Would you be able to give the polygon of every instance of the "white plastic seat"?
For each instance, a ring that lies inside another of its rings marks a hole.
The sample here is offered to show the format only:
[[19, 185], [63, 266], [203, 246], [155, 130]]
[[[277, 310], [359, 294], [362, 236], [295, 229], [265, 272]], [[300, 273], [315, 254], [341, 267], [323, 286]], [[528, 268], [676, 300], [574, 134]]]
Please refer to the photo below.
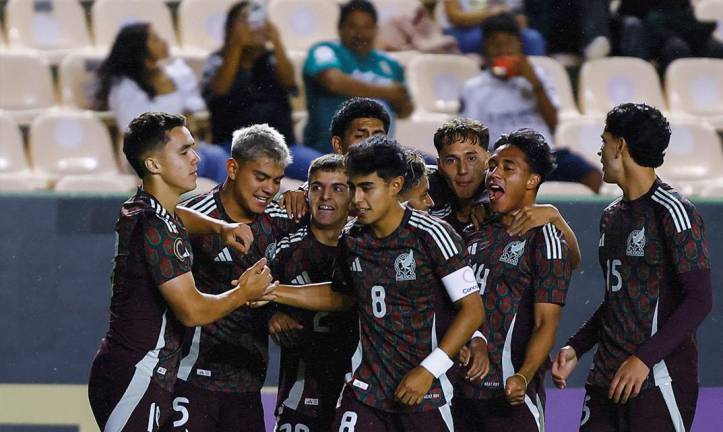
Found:
[[107, 49], [112, 45], [119, 30], [126, 25], [137, 22], [150, 22], [159, 36], [166, 40], [171, 48], [178, 48], [177, 38], [174, 30], [170, 10], [163, 1], [132, 0], [96, 0], [91, 8], [96, 48]]
[[118, 174], [118, 169], [113, 154], [112, 142], [108, 130], [101, 120], [90, 111], [56, 111], [44, 114], [36, 118], [31, 125], [29, 148], [30, 158], [36, 172], [48, 175], [54, 178], [70, 175], [83, 174]]
[[714, 180], [709, 182], [703, 187], [699, 193], [700, 196], [708, 198], [723, 198], [723, 177], [719, 177]]
[[200, 84], [203, 76], [203, 72], [206, 62], [208, 56], [200, 51], [185, 51], [178, 56], [191, 68], [199, 83]]
[[408, 16], [413, 16], [416, 11], [421, 5], [419, 0], [371, 0], [377, 11], [379, 23], [381, 23], [395, 17]]
[[665, 78], [666, 92], [671, 113], [676, 114], [689, 114], [705, 120], [712, 124], [716, 129], [723, 130], [723, 59], [683, 58], [672, 62], [667, 69]]
[[420, 116], [416, 114], [407, 119], [399, 119], [395, 121], [394, 131], [396, 140], [404, 147], [415, 149], [432, 156], [436, 156], [437, 154], [433, 139], [436, 131], [448, 117], [438, 116], [434, 118]]
[[88, 174], [84, 175], [72, 175], [61, 177], [55, 185], [54, 190], [61, 192], [104, 193], [131, 193], [135, 190], [136, 185], [126, 180], [125, 176], [111, 175], [97, 175]]
[[47, 188], [48, 184], [47, 177], [40, 175], [36, 175], [32, 172], [25, 153], [23, 140], [18, 124], [9, 116], [0, 110], [0, 190], [26, 190], [43, 188]]
[[207, 53], [219, 49], [223, 45], [224, 27], [227, 13], [231, 6], [235, 4], [235, 0], [182, 0], [178, 9], [178, 22], [180, 39], [184, 51], [199, 51]]
[[538, 192], [538, 196], [592, 196], [596, 194], [585, 186], [579, 183], [552, 181], [547, 181], [542, 183]]
[[412, 98], [420, 111], [435, 113], [457, 113], [459, 109], [459, 101], [464, 82], [479, 73], [479, 66], [472, 60], [464, 56], [440, 54], [419, 54], [411, 60], [408, 67], [407, 75]]
[[0, 109], [4, 110], [20, 124], [28, 124], [36, 115], [56, 105], [51, 74], [48, 64], [40, 57], [30, 52], [1, 51], [0, 56]]
[[667, 150], [664, 163], [657, 171], [662, 178], [676, 184], [680, 184], [688, 182], [704, 182], [712, 178], [719, 176], [723, 173], [723, 154], [720, 139], [714, 129], [708, 124], [695, 119], [681, 118], [679, 119], [670, 119], [670, 123], [672, 132], [669, 146]]
[[337, 23], [339, 16], [339, 7], [329, 0], [272, 0], [269, 5], [269, 17], [279, 30], [282, 40], [287, 50], [297, 50], [306, 51], [315, 43], [322, 41], [338, 39], [337, 28]]
[[82, 51], [70, 54], [64, 58], [60, 65], [59, 72], [59, 80], [61, 99], [64, 106], [73, 108], [86, 109], [93, 109], [95, 105], [94, 96], [97, 83], [97, 71], [105, 58], [104, 54], [98, 51]]
[[552, 81], [561, 105], [559, 113], [560, 118], [563, 119], [579, 116], [580, 113], [574, 99], [571, 81], [569, 76], [563, 65], [553, 58], [544, 56], [532, 56], [528, 57], [532, 64], [541, 67]]
[[604, 118], [588, 116], [581, 116], [576, 118], [567, 120], [560, 123], [557, 127], [555, 133], [555, 142], [557, 147], [563, 149], [567, 149], [583, 157], [594, 166], [598, 169], [602, 168], [600, 158], [597, 154], [601, 147], [602, 143], [601, 135], [604, 129]]
[[585, 62], [580, 72], [578, 97], [580, 110], [586, 114], [604, 114], [616, 105], [629, 102], [644, 103], [655, 107], [663, 111], [667, 110], [657, 72], [651, 64], [641, 59], [629, 57], [609, 57]]

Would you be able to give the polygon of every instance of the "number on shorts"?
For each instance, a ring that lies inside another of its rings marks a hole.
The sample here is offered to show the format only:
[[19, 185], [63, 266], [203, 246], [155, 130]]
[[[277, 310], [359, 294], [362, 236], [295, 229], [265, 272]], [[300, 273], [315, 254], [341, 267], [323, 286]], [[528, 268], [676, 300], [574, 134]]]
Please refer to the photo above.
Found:
[[286, 423], [282, 425], [277, 429], [277, 432], [310, 432], [310, 429], [305, 425], [301, 423], [296, 424], [296, 426], [292, 428], [292, 426], [290, 423]]
[[384, 287], [376, 285], [372, 287], [371, 291], [372, 303], [372, 307], [373, 315], [377, 318], [382, 318], [386, 315], [385, 292]]
[[338, 432], [355, 432], [355, 427], [357, 420], [357, 414], [352, 411], [346, 411], [343, 415], [341, 420], [340, 427]]
[[590, 396], [586, 394], [584, 399], [583, 412], [582, 418], [580, 426], [582, 426], [589, 420], [591, 412], [589, 407], [588, 404], [591, 398]]
[[157, 406], [155, 402], [150, 405], [148, 421], [147, 428], [147, 432], [153, 432], [155, 426], [159, 426], [160, 411], [160, 407]]
[[320, 333], [329, 333], [330, 331], [329, 326], [322, 324], [322, 320], [330, 314], [327, 312], [318, 312], [314, 315], [313, 324], [313, 331]]
[[182, 397], [176, 397], [173, 401], [173, 410], [181, 414], [181, 416], [179, 420], [173, 422], [173, 427], [179, 427], [187, 423], [189, 418], [189, 414], [187, 408], [183, 404], [189, 404], [189, 399]]

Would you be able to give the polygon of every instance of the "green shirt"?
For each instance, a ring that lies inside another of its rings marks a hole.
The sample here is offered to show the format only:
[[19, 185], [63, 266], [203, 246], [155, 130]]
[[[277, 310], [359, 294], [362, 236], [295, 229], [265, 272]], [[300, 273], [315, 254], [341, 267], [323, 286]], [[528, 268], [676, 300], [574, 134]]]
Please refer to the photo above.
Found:
[[367, 56], [361, 57], [354, 53], [339, 42], [321, 42], [311, 47], [304, 65], [303, 75], [306, 92], [307, 109], [309, 116], [304, 132], [304, 145], [318, 150], [324, 153], [332, 152], [330, 126], [331, 120], [341, 103], [345, 101], [347, 97], [334, 94], [322, 87], [315, 79], [318, 74], [329, 69], [338, 69], [356, 79], [369, 83], [383, 85], [398, 82], [404, 83], [404, 72], [402, 66], [388, 55], [373, 49]]

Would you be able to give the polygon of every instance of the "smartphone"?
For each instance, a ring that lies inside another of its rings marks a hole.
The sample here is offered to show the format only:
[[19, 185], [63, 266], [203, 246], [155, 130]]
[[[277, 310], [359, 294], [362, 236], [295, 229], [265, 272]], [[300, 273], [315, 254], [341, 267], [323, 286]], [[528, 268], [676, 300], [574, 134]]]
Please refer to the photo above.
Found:
[[508, 78], [520, 75], [519, 60], [520, 60], [518, 56], [510, 55], [505, 55], [503, 56], [498, 56], [493, 58], [491, 68], [491, 72], [492, 74], [501, 78]]

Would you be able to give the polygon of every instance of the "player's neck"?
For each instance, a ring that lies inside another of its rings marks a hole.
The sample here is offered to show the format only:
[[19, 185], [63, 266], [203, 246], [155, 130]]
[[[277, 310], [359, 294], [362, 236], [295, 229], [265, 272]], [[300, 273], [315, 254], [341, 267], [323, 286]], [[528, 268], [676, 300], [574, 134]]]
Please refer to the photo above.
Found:
[[150, 176], [152, 177], [145, 178], [142, 183], [143, 190], [151, 195], [162, 205], [165, 210], [171, 214], [175, 214], [175, 209], [179, 201], [181, 193], [155, 176]]
[[312, 234], [317, 241], [322, 244], [328, 246], [337, 246], [339, 237], [344, 226], [346, 221], [346, 217], [338, 226], [328, 227], [323, 227], [316, 225], [312, 219], [309, 224]]
[[233, 221], [247, 224], [253, 222], [256, 216], [257, 215], [245, 209], [234, 197], [232, 193], [231, 187], [227, 187], [228, 183], [228, 180], [221, 189], [220, 194], [220, 198], [224, 209], [226, 213]]
[[399, 226], [404, 218], [405, 208], [396, 200], [390, 207], [385, 215], [375, 222], [370, 225], [372, 233], [375, 238], [383, 238], [388, 236], [394, 232]]
[[513, 222], [515, 213], [520, 210], [526, 207], [530, 207], [536, 205], [536, 191], [528, 190], [520, 201], [516, 206], [506, 213], [502, 214], [501, 220], [504, 225], [509, 227]]
[[618, 186], [623, 190], [623, 199], [626, 201], [632, 201], [637, 199], [649, 192], [657, 177], [654, 168], [636, 166], [634, 167], [626, 167], [621, 180], [617, 182]]

